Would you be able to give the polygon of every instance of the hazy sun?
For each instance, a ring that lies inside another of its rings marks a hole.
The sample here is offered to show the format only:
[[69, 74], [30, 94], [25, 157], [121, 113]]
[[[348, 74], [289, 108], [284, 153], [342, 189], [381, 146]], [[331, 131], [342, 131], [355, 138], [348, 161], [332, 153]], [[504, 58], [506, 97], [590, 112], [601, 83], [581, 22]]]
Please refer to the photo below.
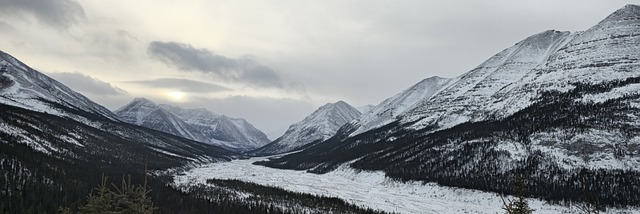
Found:
[[173, 91], [166, 94], [173, 100], [176, 101], [182, 101], [185, 96], [185, 93], [183, 92], [177, 91]]

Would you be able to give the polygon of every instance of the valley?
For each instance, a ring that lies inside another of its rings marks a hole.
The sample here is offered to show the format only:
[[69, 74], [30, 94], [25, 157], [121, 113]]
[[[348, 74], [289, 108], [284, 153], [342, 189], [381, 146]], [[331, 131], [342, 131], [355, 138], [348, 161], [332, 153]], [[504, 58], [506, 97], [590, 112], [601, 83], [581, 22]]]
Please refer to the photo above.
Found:
[[[208, 164], [190, 169], [174, 175], [174, 185], [179, 187], [206, 184], [208, 179], [237, 180], [281, 188], [290, 191], [339, 198], [356, 205], [388, 212], [403, 213], [501, 213], [503, 205], [499, 195], [495, 193], [443, 186], [433, 183], [426, 183], [412, 181], [402, 182], [388, 178], [380, 171], [366, 171], [356, 170], [347, 166], [342, 166], [335, 170], [325, 174], [317, 174], [301, 171], [275, 169], [253, 164], [257, 161], [263, 161], [269, 157], [238, 159], [233, 161]], [[538, 199], [528, 198], [529, 204], [538, 213], [575, 213], [579, 211], [577, 207], [554, 205]], [[636, 211], [625, 209], [610, 209], [607, 213], [632, 213]]]
[[[85, 80], [70, 83], [100, 88], [98, 98], [130, 101], [111, 110], [59, 81], [31, 67], [9, 53], [0, 52], [0, 213], [82, 213], [90, 208], [99, 213], [123, 208], [112, 201], [94, 198], [97, 190], [101, 196], [110, 183], [123, 196], [125, 189], [137, 189], [138, 199], [107, 198], [132, 207], [145, 206], [150, 209], [134, 213], [405, 213], [501, 213], [515, 206], [537, 213], [640, 213], [640, 5], [629, 4], [618, 9], [588, 29], [576, 32], [547, 30], [531, 35], [497, 53], [473, 69], [453, 77], [423, 76], [412, 85], [375, 105], [353, 106], [334, 95], [309, 97], [302, 84], [277, 75], [276, 70], [258, 63], [253, 55], [231, 58], [186, 43], [153, 41], [148, 43], [146, 57], [182, 73], [145, 79], [117, 82], [157, 89], [153, 99], [144, 98], [82, 73], [53, 74], [63, 78], [73, 76]], [[276, 129], [281, 118], [291, 116], [297, 102], [309, 102], [309, 114], [291, 123], [282, 135], [271, 140], [258, 127]], [[250, 117], [263, 119], [255, 127], [248, 119], [202, 107], [243, 111]], [[135, 205], [137, 199], [154, 202], [149, 205]], [[325, 104], [311, 105], [311, 99], [322, 99]], [[366, 76], [343, 81], [366, 82]], [[285, 95], [297, 94], [299, 100], [290, 101]], [[106, 181], [122, 180], [122, 188]], [[281, 115], [269, 115], [270, 108], [279, 110]], [[371, 83], [383, 89], [389, 82]], [[170, 96], [170, 100], [159, 98], [159, 94]]]

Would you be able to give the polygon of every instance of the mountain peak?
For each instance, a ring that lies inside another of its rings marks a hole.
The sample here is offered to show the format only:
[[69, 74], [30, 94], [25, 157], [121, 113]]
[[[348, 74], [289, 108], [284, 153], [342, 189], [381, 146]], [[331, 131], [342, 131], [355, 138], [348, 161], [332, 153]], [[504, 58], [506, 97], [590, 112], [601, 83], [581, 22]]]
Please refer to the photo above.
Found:
[[131, 102], [132, 103], [138, 103], [151, 104], [156, 105], [156, 103], [146, 98], [142, 97], [138, 97], [134, 98]]
[[296, 150], [313, 143], [327, 139], [332, 136], [345, 124], [361, 116], [360, 111], [345, 102], [341, 100], [334, 103], [328, 103], [322, 106], [301, 121], [291, 125], [284, 135], [271, 143], [251, 152], [255, 154], [270, 155], [288, 152]]
[[625, 22], [637, 22], [640, 18], [640, 6], [638, 5], [629, 4], [623, 7], [624, 8], [619, 9], [608, 16], [597, 25], [595, 26], [599, 26], [607, 24]]
[[319, 118], [313, 120], [323, 120], [327, 118], [335, 117], [336, 116], [340, 117], [344, 114], [352, 114], [351, 110], [353, 110], [358, 111], [355, 108], [344, 101], [341, 100], [334, 103], [328, 103], [324, 105], [319, 108], [308, 117], [315, 118]]
[[615, 12], [624, 11], [626, 13], [640, 14], [640, 5], [631, 4], [627, 4], [622, 8]]
[[339, 101], [332, 104], [331, 103], [331, 107], [335, 108], [336, 109], [353, 108], [351, 105], [344, 101], [341, 100]]
[[548, 44], [556, 42], [559, 38], [564, 37], [572, 33], [568, 31], [549, 30], [548, 30], [541, 32], [528, 37], [521, 41], [515, 44], [518, 46], [547, 46]]
[[341, 100], [333, 104], [338, 105], [350, 105], [348, 104], [344, 101]]
[[136, 97], [138, 98], [135, 98], [127, 104], [121, 107], [115, 111], [113, 112], [119, 112], [130, 111], [130, 110], [139, 108], [143, 106], [147, 109], [150, 110], [155, 110], [159, 108], [157, 104], [154, 102], [146, 98], [140, 97]]

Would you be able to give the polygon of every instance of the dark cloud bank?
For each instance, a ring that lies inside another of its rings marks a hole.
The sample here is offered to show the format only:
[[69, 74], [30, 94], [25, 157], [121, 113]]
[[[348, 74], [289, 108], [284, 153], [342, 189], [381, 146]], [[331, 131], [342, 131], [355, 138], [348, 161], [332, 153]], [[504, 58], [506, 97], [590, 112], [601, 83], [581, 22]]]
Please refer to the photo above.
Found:
[[26, 14], [34, 16], [38, 21], [52, 26], [66, 28], [81, 21], [86, 19], [86, 15], [82, 6], [77, 2], [73, 0], [0, 0], [0, 12], [6, 15], [13, 15], [13, 16]]
[[188, 44], [173, 42], [167, 42], [155, 41], [150, 43], [147, 50], [149, 55], [158, 60], [184, 71], [198, 71], [206, 73], [210, 73], [223, 80], [229, 82], [243, 83], [253, 87], [268, 88], [286, 88], [281, 78], [272, 68], [262, 65], [249, 58], [232, 59], [221, 55], [216, 54], [207, 49], [198, 49]]

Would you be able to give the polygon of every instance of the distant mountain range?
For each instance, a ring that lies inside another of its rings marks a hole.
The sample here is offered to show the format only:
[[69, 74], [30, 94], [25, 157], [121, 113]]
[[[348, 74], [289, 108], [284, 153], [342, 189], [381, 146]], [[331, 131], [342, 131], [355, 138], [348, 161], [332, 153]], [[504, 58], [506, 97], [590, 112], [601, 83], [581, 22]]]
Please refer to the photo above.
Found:
[[216, 114], [204, 109], [183, 109], [179, 107], [162, 104], [158, 105], [148, 99], [142, 98], [136, 98], [128, 104], [115, 111], [118, 117], [125, 122], [161, 131], [193, 140], [222, 147], [231, 150], [240, 152], [255, 149], [264, 145], [270, 142], [266, 135], [243, 119], [238, 119]]
[[640, 5], [627, 5], [584, 32], [546, 31], [529, 37], [493, 56], [473, 70], [453, 78], [428, 78], [381, 103], [359, 118], [346, 124], [332, 137], [296, 153], [259, 163], [271, 167], [304, 170], [320, 173], [325, 173], [347, 163], [352, 167], [365, 170], [382, 170], [389, 176], [396, 179], [435, 182], [445, 185], [511, 193], [515, 175], [519, 174], [526, 178], [528, 195], [556, 201], [580, 201], [584, 195], [585, 185], [590, 185], [588, 190], [604, 205], [631, 205], [640, 204], [640, 86]]
[[[380, 170], [390, 178], [408, 181], [434, 182], [443, 185], [512, 194], [515, 177], [523, 176], [527, 196], [542, 198], [555, 203], [569, 203], [585, 200], [585, 194], [595, 198], [603, 206], [638, 206], [640, 199], [640, 6], [626, 5], [586, 31], [578, 32], [545, 31], [531, 36], [496, 54], [474, 69], [455, 78], [429, 77], [373, 107], [357, 109], [342, 101], [326, 104], [301, 121], [290, 126], [284, 135], [272, 142], [260, 131], [244, 120], [216, 114], [204, 109], [188, 109], [155, 103], [143, 98], [137, 98], [114, 113], [60, 83], [33, 69], [6, 53], [0, 52], [0, 179], [1, 188], [0, 197], [13, 204], [33, 203], [34, 208], [43, 203], [24, 199], [38, 193], [46, 194], [49, 206], [65, 203], [75, 203], [95, 186], [94, 178], [98, 173], [151, 175], [162, 196], [172, 196], [163, 203], [181, 203], [187, 207], [207, 202], [186, 202], [184, 196], [167, 189], [162, 172], [172, 169], [243, 157], [239, 152], [254, 155], [286, 154], [256, 164], [277, 168], [304, 170], [316, 173], [325, 173], [346, 165], [359, 170]], [[50, 212], [58, 207], [47, 207]]]

